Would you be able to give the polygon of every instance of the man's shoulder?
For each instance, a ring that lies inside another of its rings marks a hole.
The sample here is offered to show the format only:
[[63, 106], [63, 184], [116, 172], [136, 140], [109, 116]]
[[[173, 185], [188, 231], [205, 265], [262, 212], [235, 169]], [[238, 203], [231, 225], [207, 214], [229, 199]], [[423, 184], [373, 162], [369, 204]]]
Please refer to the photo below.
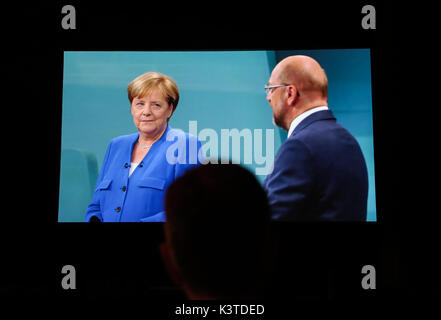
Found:
[[325, 160], [332, 155], [339, 154], [344, 151], [346, 154], [355, 150], [354, 146], [360, 147], [355, 137], [346, 129], [337, 122], [335, 121], [330, 121], [325, 120], [312, 123], [307, 127], [302, 130], [295, 135], [290, 136], [287, 141], [289, 145], [298, 144], [303, 144], [313, 157], [319, 157]]
[[293, 140], [297, 140], [302, 142], [306, 144], [310, 144], [316, 141], [324, 141], [329, 139], [333, 139], [337, 129], [338, 130], [345, 129], [334, 120], [330, 119], [320, 119], [322, 120], [315, 121], [309, 124], [297, 133], [291, 135], [286, 141]]
[[338, 128], [338, 126], [335, 121], [321, 120], [310, 123], [307, 127], [306, 127], [292, 135], [282, 144], [281, 148], [282, 152], [297, 153], [301, 152], [306, 153], [310, 156], [314, 156], [318, 152], [331, 149], [338, 139], [334, 130]]
[[297, 137], [292, 137], [292, 136], [286, 140], [280, 147], [276, 157], [276, 161], [291, 161], [294, 159], [305, 159], [310, 157], [311, 153], [311, 147], [304, 139]]

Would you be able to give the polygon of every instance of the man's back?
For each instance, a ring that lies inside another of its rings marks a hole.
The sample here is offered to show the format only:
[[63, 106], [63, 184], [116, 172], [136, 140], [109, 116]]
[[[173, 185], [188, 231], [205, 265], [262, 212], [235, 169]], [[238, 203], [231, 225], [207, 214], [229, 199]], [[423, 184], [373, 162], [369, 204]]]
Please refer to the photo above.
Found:
[[327, 110], [314, 113], [302, 121], [287, 140], [281, 147], [276, 156], [273, 173], [268, 176], [264, 185], [267, 191], [273, 219], [278, 220], [303, 220], [310, 221], [314, 220], [339, 221], [366, 221], [368, 182], [366, 164], [360, 148], [354, 137], [345, 129], [337, 123], [331, 111]]

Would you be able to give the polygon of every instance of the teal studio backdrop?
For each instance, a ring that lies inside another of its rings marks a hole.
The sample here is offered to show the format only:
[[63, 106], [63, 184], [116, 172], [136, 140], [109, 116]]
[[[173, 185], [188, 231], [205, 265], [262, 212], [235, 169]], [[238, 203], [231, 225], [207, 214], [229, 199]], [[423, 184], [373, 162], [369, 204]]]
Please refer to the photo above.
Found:
[[[126, 90], [128, 83], [138, 76], [149, 71], [157, 71], [172, 77], [177, 83], [180, 93], [180, 102], [169, 123], [171, 127], [198, 135], [203, 145], [214, 144], [213, 133], [219, 147], [217, 156], [230, 159], [250, 169], [262, 183], [265, 177], [265, 168], [272, 167], [275, 154], [286, 137], [286, 132], [274, 126], [272, 119], [272, 111], [267, 102], [263, 87], [267, 82], [274, 67], [284, 57], [295, 54], [304, 54], [315, 58], [326, 71], [329, 82], [329, 106], [339, 122], [353, 134], [360, 144], [367, 163], [369, 176], [368, 221], [376, 221], [371, 84], [370, 49], [341, 49], [337, 50], [269, 51], [131, 52], [64, 52], [61, 153], [58, 222], [82, 222], [88, 205], [91, 200], [98, 174], [109, 142], [115, 137], [136, 132], [130, 112], [130, 106]], [[233, 129], [241, 135], [240, 144], [234, 144]], [[207, 151], [207, 157], [216, 156]]]

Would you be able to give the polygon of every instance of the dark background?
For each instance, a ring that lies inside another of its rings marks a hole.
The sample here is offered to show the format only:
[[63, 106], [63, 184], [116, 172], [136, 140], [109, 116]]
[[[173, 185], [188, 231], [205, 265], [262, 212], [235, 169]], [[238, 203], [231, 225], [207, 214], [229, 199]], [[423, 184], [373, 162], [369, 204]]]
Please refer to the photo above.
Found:
[[[276, 301], [365, 301], [413, 299], [439, 297], [439, 281], [434, 277], [437, 267], [431, 259], [434, 236], [423, 238], [422, 246], [406, 239], [410, 231], [415, 236], [419, 229], [416, 224], [407, 229], [406, 180], [402, 178], [413, 168], [404, 166], [402, 116], [405, 112], [404, 90], [403, 45], [405, 35], [400, 24], [401, 14], [398, 7], [390, 7], [375, 2], [344, 4], [316, 4], [272, 2], [256, 3], [241, 6], [207, 2], [192, 6], [188, 4], [118, 3], [87, 4], [74, 1], [65, 3], [37, 5], [5, 5], [2, 10], [2, 74], [8, 87], [3, 90], [3, 146], [5, 150], [2, 161], [4, 171], [3, 216], [0, 229], [2, 248], [2, 260], [0, 274], [0, 296], [61, 299], [140, 299], [153, 308], [157, 300], [167, 307], [184, 297], [168, 278], [159, 255], [158, 246], [163, 239], [162, 224], [57, 224], [57, 213], [61, 130], [63, 50], [273, 50], [351, 48], [371, 48], [375, 162], [378, 223], [284, 224], [274, 226], [281, 237], [283, 255], [279, 256], [277, 284], [271, 296]], [[361, 288], [361, 267], [367, 264], [375, 265], [377, 273], [377, 290], [367, 291]], [[77, 290], [61, 289], [61, 267], [68, 264], [76, 267]], [[367, 3], [376, 7], [376, 30], [363, 30], [361, 9]], [[76, 8], [76, 30], [63, 30], [61, 8], [68, 3]], [[411, 219], [420, 220], [421, 214], [412, 209]]]

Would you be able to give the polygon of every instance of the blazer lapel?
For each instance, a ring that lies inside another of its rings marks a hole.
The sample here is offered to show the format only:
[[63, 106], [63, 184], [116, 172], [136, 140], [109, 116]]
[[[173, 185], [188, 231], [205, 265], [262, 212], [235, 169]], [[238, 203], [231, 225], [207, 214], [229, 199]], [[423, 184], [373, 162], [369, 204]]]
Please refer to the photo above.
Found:
[[331, 110], [324, 110], [313, 113], [309, 116], [299, 123], [297, 127], [295, 128], [293, 132], [289, 138], [292, 137], [315, 121], [324, 120], [336, 120]]

